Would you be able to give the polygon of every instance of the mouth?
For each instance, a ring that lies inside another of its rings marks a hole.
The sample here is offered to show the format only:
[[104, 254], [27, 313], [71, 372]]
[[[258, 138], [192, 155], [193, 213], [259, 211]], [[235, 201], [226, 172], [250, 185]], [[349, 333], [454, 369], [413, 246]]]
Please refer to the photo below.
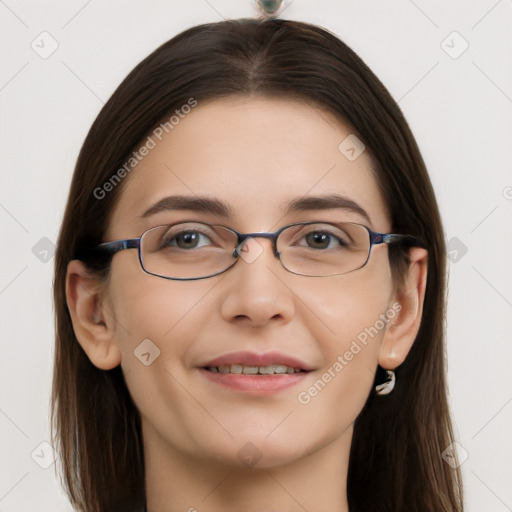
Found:
[[271, 395], [295, 385], [302, 381], [312, 369], [302, 361], [296, 358], [277, 351], [270, 351], [265, 353], [243, 352], [231, 353], [212, 360], [199, 367], [203, 375], [210, 381], [230, 390], [238, 391], [258, 395]]
[[232, 364], [230, 365], [222, 365], [205, 367], [204, 369], [213, 373], [227, 374], [260, 375], [277, 375], [301, 373], [307, 371], [300, 368], [293, 367], [282, 364], [269, 365], [265, 366], [257, 366], [238, 364]]

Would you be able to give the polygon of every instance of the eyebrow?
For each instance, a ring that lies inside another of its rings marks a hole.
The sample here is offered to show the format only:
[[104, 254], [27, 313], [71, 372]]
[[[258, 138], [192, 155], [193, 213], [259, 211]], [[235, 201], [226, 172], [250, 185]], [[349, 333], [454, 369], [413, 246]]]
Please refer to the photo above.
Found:
[[[186, 210], [198, 212], [209, 213], [225, 218], [234, 217], [234, 212], [228, 203], [218, 199], [204, 196], [197, 196], [175, 195], [166, 197], [156, 203], [143, 213], [142, 217], [145, 218], [164, 211], [181, 210]], [[348, 197], [337, 194], [328, 194], [317, 196], [305, 196], [294, 199], [288, 203], [285, 213], [285, 215], [296, 212], [333, 209], [341, 209], [358, 214], [366, 220], [371, 226], [371, 221], [367, 212], [358, 204]]]
[[357, 203], [348, 197], [333, 193], [332, 194], [317, 196], [307, 196], [295, 199], [290, 202], [286, 211], [286, 214], [294, 212], [303, 211], [335, 209], [341, 209], [358, 214], [366, 220], [371, 226], [371, 221], [368, 213]]

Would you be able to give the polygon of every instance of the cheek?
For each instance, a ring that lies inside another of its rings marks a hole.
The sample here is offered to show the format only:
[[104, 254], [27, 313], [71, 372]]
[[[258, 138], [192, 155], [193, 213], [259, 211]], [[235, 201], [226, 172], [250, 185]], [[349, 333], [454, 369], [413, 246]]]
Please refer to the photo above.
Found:
[[[179, 391], [178, 381], [183, 370], [182, 362], [190, 345], [190, 340], [194, 339], [201, 326], [201, 300], [208, 289], [188, 282], [170, 281], [136, 272], [130, 267], [119, 264], [112, 273], [110, 294], [116, 325], [116, 340], [122, 352], [122, 366], [128, 387], [135, 402], [141, 411], [167, 395], [175, 396]], [[148, 401], [147, 396], [153, 397]]]
[[[358, 340], [370, 350], [361, 351], [357, 360], [376, 357], [380, 340], [387, 324], [382, 318], [391, 307], [390, 301], [392, 286], [391, 274], [387, 260], [387, 255], [384, 250], [379, 253], [375, 253], [365, 267], [357, 271], [323, 281], [305, 282], [300, 295], [306, 298], [304, 312], [301, 318], [310, 318], [310, 330], [315, 326], [316, 339], [323, 344], [324, 351], [332, 355], [338, 355], [349, 349], [352, 341]], [[312, 312], [307, 315], [307, 308]]]
[[168, 280], [146, 274], [139, 268], [135, 250], [131, 253], [121, 254], [112, 270], [110, 296], [116, 323], [116, 337], [125, 358], [122, 362], [128, 365], [135, 349], [144, 339], [149, 339], [164, 353], [172, 352], [178, 358], [186, 347], [180, 345], [181, 336], [173, 336], [174, 333], [187, 328], [192, 331], [199, 325], [194, 320], [201, 311], [201, 299], [213, 284], [199, 281], [185, 282]]
[[387, 326], [396, 313], [390, 301], [392, 284], [386, 253], [384, 251], [367, 264], [364, 269], [327, 281], [320, 292], [312, 287], [302, 293], [307, 299], [307, 308], [316, 314], [302, 317], [309, 318], [309, 330], [315, 333], [315, 339], [321, 345], [325, 363], [312, 384], [299, 390], [296, 401], [304, 408], [304, 415], [326, 419], [335, 415], [340, 419], [337, 427], [346, 428], [346, 421], [352, 422], [360, 412], [372, 388], [381, 341]]

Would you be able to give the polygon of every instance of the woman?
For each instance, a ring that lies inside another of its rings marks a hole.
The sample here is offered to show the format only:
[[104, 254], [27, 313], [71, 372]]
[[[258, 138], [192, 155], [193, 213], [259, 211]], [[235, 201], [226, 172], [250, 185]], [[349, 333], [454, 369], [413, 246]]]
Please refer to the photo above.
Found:
[[462, 511], [461, 477], [440, 455], [454, 440], [447, 406], [444, 360], [445, 267], [444, 236], [435, 196], [419, 150], [400, 110], [378, 79], [344, 43], [320, 27], [294, 21], [241, 19], [189, 28], [156, 50], [130, 73], [101, 111], [84, 143], [76, 167], [56, 253], [55, 293], [57, 340], [52, 411], [66, 486], [73, 505], [80, 511], [334, 511]]

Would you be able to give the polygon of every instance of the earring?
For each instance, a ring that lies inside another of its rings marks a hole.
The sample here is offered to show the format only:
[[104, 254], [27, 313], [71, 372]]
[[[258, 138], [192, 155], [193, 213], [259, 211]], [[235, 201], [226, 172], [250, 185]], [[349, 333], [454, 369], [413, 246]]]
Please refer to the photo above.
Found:
[[386, 370], [387, 378], [385, 382], [376, 386], [375, 389], [377, 395], [386, 395], [390, 394], [393, 390], [395, 386], [396, 379], [394, 371], [390, 370]]
[[283, 6], [284, 0], [256, 0], [256, 4], [258, 8], [263, 14], [264, 16], [269, 17], [276, 17]]

